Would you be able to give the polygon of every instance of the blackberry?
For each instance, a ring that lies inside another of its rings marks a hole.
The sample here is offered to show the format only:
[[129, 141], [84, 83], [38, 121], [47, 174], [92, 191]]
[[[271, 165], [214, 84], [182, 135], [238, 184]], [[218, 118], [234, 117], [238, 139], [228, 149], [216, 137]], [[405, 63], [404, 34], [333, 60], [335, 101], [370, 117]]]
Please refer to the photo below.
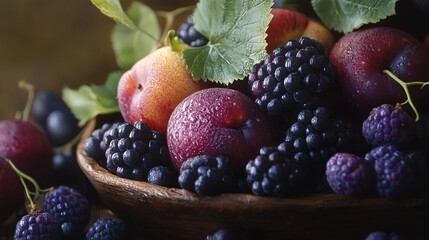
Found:
[[52, 191], [47, 193], [44, 198], [43, 207], [44, 211], [49, 213], [60, 225], [64, 237], [71, 239], [76, 238], [83, 230], [86, 226], [89, 220], [91, 211], [87, 198], [74, 189], [63, 185], [56, 188]]
[[103, 142], [104, 134], [109, 130], [118, 126], [118, 125], [124, 123], [122, 122], [116, 122], [114, 123], [104, 123], [101, 127], [94, 130], [91, 134], [86, 140], [85, 142], [84, 149], [87, 155], [87, 156], [92, 158], [102, 166], [106, 169], [106, 161], [105, 152], [108, 146]]
[[418, 187], [417, 188], [419, 172], [418, 168], [417, 158], [413, 157], [414, 155], [410, 153], [405, 153], [399, 150], [393, 144], [385, 144], [387, 145], [382, 145], [375, 148], [365, 155], [366, 160], [373, 164], [373, 167], [375, 171], [376, 185], [376, 191], [379, 196], [394, 199], [405, 198], [417, 193]]
[[232, 232], [226, 229], [219, 229], [211, 235], [208, 235], [206, 239], [209, 240], [235, 240], [237, 239]]
[[14, 239], [17, 240], [38, 239], [43, 240], [50, 240], [61, 239], [61, 228], [59, 223], [54, 219], [50, 213], [45, 212], [39, 213], [41, 212], [32, 212], [26, 215], [25, 215], [17, 222], [15, 230]]
[[106, 168], [112, 173], [120, 177], [142, 181], [147, 181], [147, 175], [150, 169], [155, 166], [162, 165], [167, 166], [170, 162], [170, 158], [165, 137], [159, 131], [152, 131], [144, 122], [138, 121], [133, 124], [129, 123], [124, 123], [107, 131], [104, 135], [102, 144], [109, 146], [106, 150], [105, 153], [107, 161]]
[[297, 120], [287, 129], [284, 141], [279, 144], [278, 148], [302, 168], [304, 168], [314, 179], [315, 184], [320, 181], [323, 177], [328, 159], [336, 153], [340, 151], [348, 151], [350, 147], [353, 138], [351, 130], [346, 126], [345, 122], [332, 116], [328, 108], [323, 107], [319, 107], [314, 110], [303, 110], [298, 113]]
[[208, 39], [195, 29], [193, 19], [193, 15], [189, 15], [191, 16], [188, 16], [187, 21], [180, 26], [177, 32], [177, 36], [178, 36], [180, 42], [184, 43], [192, 47], [198, 47], [206, 45], [208, 43]]
[[86, 234], [86, 240], [128, 240], [133, 238], [128, 228], [124, 222], [120, 220], [106, 217], [98, 219], [90, 228]]
[[400, 105], [384, 104], [378, 107], [373, 108], [368, 117], [363, 123], [362, 128], [362, 134], [366, 141], [368, 143], [375, 147], [385, 144], [405, 145], [409, 143], [417, 137], [417, 124], [407, 112], [403, 111]]
[[239, 186], [238, 179], [232, 175], [232, 167], [230, 159], [225, 156], [215, 156], [201, 155], [187, 159], [182, 165], [180, 169], [180, 174], [178, 180], [180, 187], [197, 193], [197, 194], [206, 196], [211, 195], [217, 195], [223, 193], [231, 193], [239, 191]]
[[348, 153], [337, 153], [328, 160], [326, 168], [326, 178], [332, 190], [336, 193], [346, 195], [351, 195], [358, 196], [365, 195], [369, 194], [372, 184], [372, 172], [369, 164], [364, 161], [364, 159], [356, 155]]
[[262, 147], [258, 155], [247, 163], [246, 167], [247, 177], [247, 182], [250, 187], [253, 194], [263, 196], [270, 196], [281, 197], [298, 195], [307, 192], [308, 188], [307, 182], [308, 176], [306, 172], [296, 164], [293, 160], [289, 158], [281, 151], [274, 147]]
[[178, 173], [172, 167], [162, 166], [155, 166], [149, 171], [147, 179], [147, 182], [158, 185], [167, 187], [172, 188], [178, 187]]
[[253, 94], [256, 98], [256, 103], [261, 110], [271, 116], [278, 119], [283, 117], [287, 113], [302, 109], [313, 109], [324, 104], [324, 98], [333, 86], [336, 81], [336, 71], [325, 52], [323, 45], [316, 40], [307, 37], [303, 37], [298, 40], [289, 40], [284, 46], [274, 49], [272, 53], [267, 56], [261, 62], [254, 65], [248, 79]]
[[393, 232], [389, 233], [380, 231], [375, 231], [370, 233], [366, 236], [365, 240], [400, 240], [402, 239], [398, 234]]
[[206, 240], [244, 240], [261, 239], [263, 239], [258, 237], [260, 236], [255, 236], [255, 233], [251, 231], [247, 231], [243, 229], [233, 229], [223, 228], [216, 230], [213, 234], [207, 235]]

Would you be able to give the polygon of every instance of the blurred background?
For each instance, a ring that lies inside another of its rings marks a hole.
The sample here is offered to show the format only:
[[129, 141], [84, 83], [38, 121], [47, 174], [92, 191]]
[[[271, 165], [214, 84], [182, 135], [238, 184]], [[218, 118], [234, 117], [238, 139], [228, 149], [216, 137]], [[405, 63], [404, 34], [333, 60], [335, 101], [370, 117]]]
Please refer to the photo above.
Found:
[[[37, 90], [51, 90], [61, 93], [61, 89], [65, 86], [76, 88], [83, 84], [102, 84], [105, 80], [108, 73], [118, 69], [111, 45], [110, 35], [115, 23], [108, 17], [104, 15], [88, 0], [0, 0], [0, 119], [14, 118], [16, 112], [23, 110], [27, 97], [27, 93], [18, 87], [18, 80], [24, 80], [34, 85]], [[195, 4], [197, 0], [148, 0], [137, 0], [151, 7], [155, 10], [163, 10], [168, 11], [184, 6]], [[124, 10], [132, 1], [130, 0], [121, 0]], [[178, 21], [174, 25], [182, 24]]]

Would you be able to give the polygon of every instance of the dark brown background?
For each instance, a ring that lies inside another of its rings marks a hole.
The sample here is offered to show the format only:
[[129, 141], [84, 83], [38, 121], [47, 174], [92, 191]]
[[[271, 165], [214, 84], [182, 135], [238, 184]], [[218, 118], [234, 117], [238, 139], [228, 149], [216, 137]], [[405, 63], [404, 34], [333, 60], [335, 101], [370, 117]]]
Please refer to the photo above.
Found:
[[[17, 83], [22, 79], [34, 85], [36, 90], [45, 89], [56, 91], [60, 93], [64, 86], [76, 88], [82, 84], [97, 83], [103, 83], [108, 73], [118, 69], [111, 46], [110, 35], [114, 25], [114, 21], [104, 15], [88, 0], [0, 0], [0, 119], [14, 118], [16, 112], [23, 109], [27, 96], [26, 92], [19, 89]], [[140, 0], [144, 4], [151, 6], [154, 10], [171, 10], [181, 6], [186, 6], [197, 3], [192, 0], [152, 0], [148, 1]], [[127, 0], [120, 1], [125, 9], [133, 1]]]

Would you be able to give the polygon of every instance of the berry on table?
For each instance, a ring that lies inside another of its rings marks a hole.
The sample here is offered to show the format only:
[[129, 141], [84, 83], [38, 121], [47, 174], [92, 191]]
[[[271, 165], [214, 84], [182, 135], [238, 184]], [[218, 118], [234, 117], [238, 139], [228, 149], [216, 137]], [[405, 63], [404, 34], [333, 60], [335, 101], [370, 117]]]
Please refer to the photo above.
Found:
[[370, 233], [366, 236], [365, 240], [401, 240], [402, 238], [397, 233], [393, 232], [390, 233], [381, 231], [375, 231]]
[[54, 92], [46, 90], [42, 90], [37, 93], [32, 104], [31, 115], [39, 126], [40, 125], [48, 137], [51, 144], [55, 147], [62, 146], [72, 140], [79, 133], [80, 129], [77, 118], [74, 115], [69, 107], [63, 100], [60, 95]]
[[74, 189], [63, 185], [56, 187], [53, 191], [46, 193], [43, 204], [43, 210], [51, 214], [54, 219], [60, 224], [63, 235], [67, 238], [74, 238], [78, 236], [82, 231], [85, 227], [89, 220], [91, 211], [90, 206], [86, 197]]
[[206, 236], [206, 240], [250, 240], [263, 239], [259, 234], [253, 231], [246, 230], [244, 229], [243, 229], [222, 228], [218, 229], [214, 232], [213, 233]]
[[213, 195], [217, 195], [223, 193], [239, 192], [239, 181], [232, 174], [232, 169], [231, 162], [228, 157], [222, 156], [218, 156], [214, 157], [206, 155], [201, 155], [187, 159], [181, 166], [180, 173], [178, 181], [181, 188], [198, 193], [197, 194], [206, 196]]
[[38, 239], [42, 240], [55, 239], [61, 239], [62, 233], [60, 224], [51, 214], [46, 212], [35, 211], [23, 216], [17, 223], [15, 230], [14, 239], [17, 240]]
[[133, 239], [128, 228], [124, 222], [120, 220], [107, 217], [102, 217], [104, 218], [100, 218], [91, 226], [86, 234], [86, 240], [126, 240]]
[[331, 188], [334, 192], [338, 194], [358, 196], [366, 195], [370, 193], [372, 188], [372, 183], [373, 170], [368, 163], [364, 161], [364, 159], [356, 155], [348, 153], [337, 153], [328, 160], [326, 168], [326, 177], [329, 184]]

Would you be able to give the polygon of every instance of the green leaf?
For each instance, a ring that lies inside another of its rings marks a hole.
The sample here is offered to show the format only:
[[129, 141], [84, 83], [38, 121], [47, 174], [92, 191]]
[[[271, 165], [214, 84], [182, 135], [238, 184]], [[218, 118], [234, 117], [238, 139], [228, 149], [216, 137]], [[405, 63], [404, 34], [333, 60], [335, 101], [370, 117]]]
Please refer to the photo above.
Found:
[[102, 13], [111, 18], [117, 22], [122, 24], [132, 29], [136, 31], [137, 27], [134, 23], [127, 15], [124, 11], [119, 0], [91, 0], [91, 1]]
[[62, 97], [73, 113], [79, 121], [79, 126], [83, 126], [87, 121], [101, 114], [107, 114], [119, 112], [119, 109], [116, 98], [116, 91], [119, 80], [122, 75], [121, 71], [110, 73], [104, 85], [96, 85], [92, 84], [91, 86], [85, 85], [80, 86], [76, 91], [67, 87], [63, 88]]
[[133, 30], [121, 24], [117, 24], [114, 28], [112, 34], [113, 49], [116, 57], [117, 62], [121, 69], [127, 69], [131, 68], [133, 64], [153, 50], [158, 44], [161, 34], [161, 29], [155, 12], [149, 7], [139, 2], [133, 2], [127, 10], [127, 13], [130, 18], [139, 29], [145, 29], [145, 33], [139, 30]]
[[183, 57], [190, 71], [195, 79], [202, 79], [225, 84], [229, 84], [236, 80], [241, 79], [248, 75], [253, 65], [261, 60], [266, 56], [266, 30], [272, 17], [270, 10], [273, 3], [272, 0], [220, 0], [216, 1], [208, 0], [202, 0], [198, 3], [194, 16], [195, 28], [210, 40], [206, 46], [200, 47], [189, 47], [183, 51]]
[[312, 0], [313, 8], [324, 24], [330, 28], [343, 33], [348, 33], [368, 23], [375, 23], [391, 15], [395, 14], [395, 5], [398, 0]]

